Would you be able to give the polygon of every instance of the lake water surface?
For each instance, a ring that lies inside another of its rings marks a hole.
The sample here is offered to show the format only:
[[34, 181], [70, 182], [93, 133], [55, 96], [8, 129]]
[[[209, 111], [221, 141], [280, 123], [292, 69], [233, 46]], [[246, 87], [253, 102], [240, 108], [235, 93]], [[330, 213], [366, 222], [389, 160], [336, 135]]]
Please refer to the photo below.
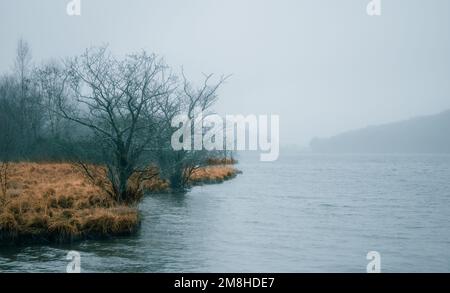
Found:
[[148, 195], [141, 205], [142, 225], [138, 235], [104, 241], [86, 241], [72, 245], [56, 246], [41, 245], [18, 247], [0, 247], [0, 271], [65, 272], [67, 264], [66, 255], [69, 250], [80, 251], [82, 272], [342, 272], [366, 272], [366, 256], [369, 251], [378, 251], [381, 256], [381, 271], [386, 272], [450, 272], [450, 155], [324, 155], [289, 152], [282, 154], [277, 162], [261, 163], [256, 156], [242, 155], [238, 167], [244, 172], [235, 179], [222, 184], [196, 187], [186, 195]]

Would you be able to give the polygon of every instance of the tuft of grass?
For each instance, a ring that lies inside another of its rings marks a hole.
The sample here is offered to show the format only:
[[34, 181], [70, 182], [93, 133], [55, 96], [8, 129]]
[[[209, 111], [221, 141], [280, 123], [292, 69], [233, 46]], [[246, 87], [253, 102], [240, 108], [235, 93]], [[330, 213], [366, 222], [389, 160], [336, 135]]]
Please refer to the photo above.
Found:
[[0, 240], [9, 239], [17, 237], [19, 230], [19, 226], [13, 214], [8, 211], [4, 212], [3, 210], [0, 216]]
[[213, 184], [220, 183], [233, 178], [237, 176], [241, 172], [230, 165], [216, 165], [214, 166], [209, 166], [200, 168], [194, 171], [191, 177], [191, 183], [194, 185], [203, 184]]
[[130, 234], [136, 231], [139, 222], [139, 218], [137, 214], [134, 209], [121, 207], [119, 208], [115, 208], [108, 210], [98, 210], [88, 216], [83, 224], [83, 229], [86, 233], [92, 237], [102, 237], [106, 235], [123, 235]]

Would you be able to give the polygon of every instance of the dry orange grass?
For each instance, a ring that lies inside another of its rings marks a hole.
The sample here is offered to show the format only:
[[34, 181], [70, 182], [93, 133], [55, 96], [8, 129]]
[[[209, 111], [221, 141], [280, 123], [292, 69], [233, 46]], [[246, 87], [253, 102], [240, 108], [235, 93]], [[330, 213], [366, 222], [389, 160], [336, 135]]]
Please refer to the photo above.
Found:
[[235, 177], [240, 171], [230, 165], [216, 165], [214, 166], [209, 166], [201, 168], [195, 170], [191, 177], [191, 181], [193, 185], [204, 183], [219, 183], [230, 179]]
[[237, 160], [236, 160], [233, 158], [227, 158], [214, 157], [207, 159], [208, 166], [209, 165], [232, 165], [237, 164]]
[[115, 235], [132, 233], [139, 224], [139, 217], [136, 209], [122, 205], [118, 205], [99, 188], [90, 183], [77, 169], [68, 164], [18, 163], [10, 165], [6, 196], [1, 198], [0, 205], [0, 240], [11, 241], [39, 241], [66, 242], [78, 239], [94, 237], [103, 237]]
[[[109, 197], [103, 190], [90, 182], [79, 169], [67, 163], [14, 163], [9, 166], [6, 197], [0, 194], [0, 242], [69, 242], [80, 239], [109, 237], [116, 235], [127, 235], [136, 231], [140, 223], [137, 207], [119, 204]], [[230, 165], [215, 165], [198, 169], [192, 176], [191, 182], [194, 186], [203, 183], [218, 183], [236, 176], [240, 172]], [[165, 192], [169, 190], [169, 186], [167, 182], [158, 178], [154, 178], [143, 182], [142, 188], [152, 192]]]

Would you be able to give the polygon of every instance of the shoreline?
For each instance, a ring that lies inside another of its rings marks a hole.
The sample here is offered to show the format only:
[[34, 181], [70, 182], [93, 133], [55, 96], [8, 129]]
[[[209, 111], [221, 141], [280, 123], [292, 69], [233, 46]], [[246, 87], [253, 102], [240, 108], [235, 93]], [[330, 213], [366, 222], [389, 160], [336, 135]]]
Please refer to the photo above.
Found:
[[[0, 195], [0, 244], [39, 244], [43, 243], [60, 244], [92, 239], [108, 239], [118, 236], [127, 236], [135, 234], [139, 229], [141, 221], [137, 203], [133, 205], [119, 204], [110, 198], [100, 189], [88, 181], [79, 170], [68, 163], [22, 163], [11, 163], [11, 172], [8, 184], [8, 191], [6, 196]], [[242, 172], [229, 164], [210, 164], [195, 171], [191, 179], [191, 187], [206, 184], [217, 184], [234, 178]], [[145, 193], [171, 193], [167, 182], [158, 178], [144, 182]]]

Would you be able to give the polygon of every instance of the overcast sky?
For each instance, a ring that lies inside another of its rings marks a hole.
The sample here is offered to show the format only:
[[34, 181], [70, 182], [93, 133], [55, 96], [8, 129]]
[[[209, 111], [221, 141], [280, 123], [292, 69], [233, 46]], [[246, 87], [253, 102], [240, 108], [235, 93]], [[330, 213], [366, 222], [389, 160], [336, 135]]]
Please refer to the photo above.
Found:
[[11, 70], [17, 41], [21, 36], [31, 44], [35, 63], [82, 53], [85, 48], [108, 43], [115, 53], [124, 54], [142, 49], [155, 52], [165, 57], [166, 61], [177, 68], [183, 65], [186, 73], [194, 78], [200, 73], [234, 74], [220, 92], [220, 101], [216, 108], [221, 114], [280, 114], [281, 145], [307, 145], [313, 136], [326, 137], [346, 130], [399, 120], [419, 115], [435, 113], [450, 108], [450, 0], [382, 0], [382, 16], [370, 18], [366, 13], [367, 0], [130, 0], [81, 0], [81, 16], [67, 16], [66, 9], [67, 0], [0, 0], [0, 72]]

